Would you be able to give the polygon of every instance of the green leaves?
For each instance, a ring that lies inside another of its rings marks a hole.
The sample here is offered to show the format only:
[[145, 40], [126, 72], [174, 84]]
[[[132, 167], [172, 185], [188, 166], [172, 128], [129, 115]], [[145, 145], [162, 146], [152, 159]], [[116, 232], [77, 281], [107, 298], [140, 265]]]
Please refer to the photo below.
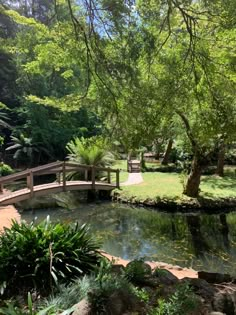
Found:
[[60, 223], [54, 224], [49, 221], [44, 221], [38, 225], [32, 224], [13, 222], [12, 229], [5, 229], [5, 233], [0, 236], [0, 284], [3, 291], [8, 292], [17, 291], [19, 287], [30, 289], [35, 287], [42, 292], [47, 292], [51, 290], [53, 286], [62, 281], [67, 282], [83, 274], [91, 272], [99, 262], [98, 245], [91, 237], [87, 225], [79, 226], [76, 224], [70, 226]]
[[68, 158], [72, 161], [88, 165], [100, 166], [102, 167], [111, 165], [114, 161], [114, 157], [112, 153], [108, 151], [107, 145], [105, 141], [98, 137], [91, 137], [90, 139], [76, 138], [68, 143], [66, 147], [69, 152]]

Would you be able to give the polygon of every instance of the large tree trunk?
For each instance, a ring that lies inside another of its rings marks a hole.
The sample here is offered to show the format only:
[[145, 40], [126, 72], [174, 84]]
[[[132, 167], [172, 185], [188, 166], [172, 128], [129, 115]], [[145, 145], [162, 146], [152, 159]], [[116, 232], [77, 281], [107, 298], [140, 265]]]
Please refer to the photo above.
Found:
[[225, 146], [223, 142], [220, 146], [218, 154], [218, 158], [217, 165], [216, 174], [223, 177], [224, 175], [224, 167], [225, 151]]
[[163, 160], [161, 164], [163, 165], [167, 165], [169, 161], [169, 157], [170, 155], [173, 143], [173, 140], [171, 139], [169, 139], [168, 143], [164, 156]]
[[183, 193], [190, 197], [198, 197], [199, 191], [200, 181], [203, 168], [203, 162], [202, 164], [201, 159], [199, 156], [195, 155], [192, 162], [191, 169], [190, 173], [187, 180], [186, 186]]

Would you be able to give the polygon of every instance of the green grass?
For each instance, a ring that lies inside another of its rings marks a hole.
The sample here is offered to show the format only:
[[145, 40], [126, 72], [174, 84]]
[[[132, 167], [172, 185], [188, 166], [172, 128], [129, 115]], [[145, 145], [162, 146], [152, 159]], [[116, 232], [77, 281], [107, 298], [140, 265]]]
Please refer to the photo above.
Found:
[[122, 189], [125, 195], [138, 197], [142, 199], [145, 198], [154, 198], [158, 196], [161, 197], [167, 197], [171, 198], [178, 197], [182, 194], [182, 186], [180, 180], [179, 174], [175, 173], [169, 173], [152, 172], [148, 173], [142, 173], [143, 178], [144, 182], [140, 184], [129, 186], [123, 186]]
[[[113, 166], [112, 164], [112, 168], [115, 169], [120, 169], [120, 182], [124, 182], [127, 181], [128, 177], [127, 166], [127, 161], [125, 160], [117, 160]], [[112, 173], [111, 178], [112, 181], [115, 181], [115, 173]]]
[[[140, 198], [138, 199], [154, 198], [158, 197], [163, 198], [163, 197], [172, 198], [181, 198], [186, 197], [182, 195], [183, 190], [183, 186], [181, 182], [181, 175], [176, 173], [147, 172], [142, 174], [144, 182], [138, 185], [126, 186], [121, 187], [122, 189], [122, 194], [128, 197], [133, 196]], [[236, 178], [235, 167], [228, 167], [225, 172], [226, 176], [222, 178], [214, 175], [206, 176], [202, 176], [200, 188], [201, 190], [200, 196], [210, 198], [221, 198], [236, 197]], [[127, 180], [128, 176], [128, 173], [122, 170], [121, 175], [121, 182]], [[119, 163], [124, 170], [125, 161], [123, 161]]]

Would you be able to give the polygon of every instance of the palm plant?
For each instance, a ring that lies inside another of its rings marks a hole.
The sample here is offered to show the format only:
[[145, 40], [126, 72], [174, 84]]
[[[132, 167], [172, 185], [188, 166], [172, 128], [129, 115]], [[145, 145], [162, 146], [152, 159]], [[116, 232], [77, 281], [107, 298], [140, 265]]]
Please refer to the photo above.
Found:
[[9, 120], [9, 119], [6, 113], [2, 112], [0, 112], [0, 127], [11, 129], [12, 127], [5, 121]]
[[82, 164], [88, 165], [92, 165], [100, 167], [111, 166], [114, 161], [114, 155], [106, 149], [106, 144], [99, 138], [93, 137], [89, 139], [80, 138], [82, 139], [76, 138], [68, 143], [66, 147], [69, 152], [68, 157], [70, 161], [76, 162]]
[[[66, 147], [69, 152], [68, 156], [67, 156], [70, 161], [81, 164], [87, 165], [91, 165], [99, 167], [107, 167], [113, 164], [114, 160], [114, 156], [108, 149], [105, 141], [97, 137], [93, 137], [89, 139], [80, 138], [82, 139], [76, 138], [68, 143]], [[69, 173], [69, 177], [72, 178], [78, 177], [78, 172]]]
[[14, 159], [18, 161], [22, 159], [23, 160], [27, 160], [27, 161], [29, 165], [27, 165], [31, 167], [34, 156], [36, 153], [40, 155], [40, 151], [45, 151], [47, 154], [47, 150], [41, 146], [41, 143], [37, 142], [33, 142], [33, 139], [25, 136], [21, 133], [18, 137], [16, 136], [11, 136], [11, 141], [12, 139], [11, 145], [5, 150], [8, 151], [15, 150], [15, 152], [13, 156]]

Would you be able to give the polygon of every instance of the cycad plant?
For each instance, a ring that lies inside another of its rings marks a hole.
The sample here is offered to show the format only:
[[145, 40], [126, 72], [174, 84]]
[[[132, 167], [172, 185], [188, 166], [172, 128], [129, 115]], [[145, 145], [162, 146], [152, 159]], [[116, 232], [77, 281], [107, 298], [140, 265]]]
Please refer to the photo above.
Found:
[[[68, 143], [66, 147], [69, 152], [68, 157], [69, 160], [80, 164], [97, 166], [98, 167], [106, 167], [111, 166], [114, 161], [114, 156], [108, 149], [107, 143], [99, 137], [93, 137], [88, 139], [80, 138], [76, 138]], [[72, 178], [80, 177], [79, 172], [69, 173], [69, 177]], [[87, 177], [92, 177], [89, 173]]]
[[11, 144], [6, 150], [6, 151], [10, 151], [14, 150], [15, 152], [13, 158], [17, 161], [21, 160], [21, 159], [28, 162], [27, 166], [31, 166], [34, 158], [36, 154], [40, 157], [40, 152], [43, 151], [48, 154], [48, 151], [43, 147], [41, 143], [37, 142], [33, 142], [33, 138], [27, 137], [22, 134], [18, 135], [20, 136], [11, 136]]

